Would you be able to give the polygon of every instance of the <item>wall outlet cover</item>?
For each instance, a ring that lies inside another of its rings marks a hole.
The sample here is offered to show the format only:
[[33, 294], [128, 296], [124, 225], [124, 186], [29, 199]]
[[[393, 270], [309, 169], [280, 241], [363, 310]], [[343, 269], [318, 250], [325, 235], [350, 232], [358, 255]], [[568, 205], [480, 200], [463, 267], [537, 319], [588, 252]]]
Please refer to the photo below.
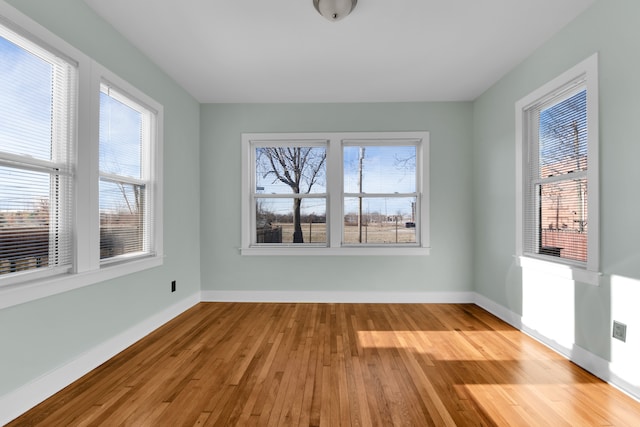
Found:
[[619, 339], [620, 340], [624, 342], [626, 341], [626, 330], [627, 326], [617, 321], [614, 321], [613, 326], [613, 335], [612, 333], [613, 338]]

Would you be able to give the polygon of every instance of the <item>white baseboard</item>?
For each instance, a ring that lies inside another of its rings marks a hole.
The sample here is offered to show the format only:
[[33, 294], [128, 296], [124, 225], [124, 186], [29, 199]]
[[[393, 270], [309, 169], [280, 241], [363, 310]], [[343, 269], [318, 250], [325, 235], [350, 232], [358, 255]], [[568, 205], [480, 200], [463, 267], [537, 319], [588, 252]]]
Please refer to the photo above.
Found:
[[612, 363], [600, 357], [577, 345], [570, 349], [563, 346], [523, 324], [521, 316], [496, 303], [480, 294], [476, 294], [475, 304], [535, 339], [599, 378], [624, 392], [633, 398], [640, 401], [640, 386], [632, 384], [619, 376], [613, 373], [614, 367]]
[[475, 303], [475, 292], [359, 292], [337, 291], [202, 291], [202, 302], [274, 302], [297, 303], [459, 303]]
[[102, 343], [59, 368], [25, 385], [14, 391], [0, 397], [0, 425], [4, 425], [43, 401], [97, 367], [131, 345], [196, 304], [200, 303], [200, 294], [196, 294], [185, 299], [123, 332], [109, 340]]

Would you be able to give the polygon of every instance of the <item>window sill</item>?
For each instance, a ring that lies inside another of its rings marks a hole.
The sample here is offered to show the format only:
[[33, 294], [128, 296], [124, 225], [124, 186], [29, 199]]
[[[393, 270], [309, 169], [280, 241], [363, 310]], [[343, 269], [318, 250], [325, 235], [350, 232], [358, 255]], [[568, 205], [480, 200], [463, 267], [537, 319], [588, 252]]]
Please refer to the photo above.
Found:
[[164, 263], [161, 255], [103, 267], [98, 270], [79, 273], [67, 273], [5, 286], [0, 286], [0, 309], [6, 308], [80, 288], [148, 269], [160, 266]]
[[430, 254], [430, 248], [426, 247], [341, 247], [337, 248], [321, 247], [251, 247], [249, 248], [241, 248], [240, 253], [244, 256], [426, 256]]
[[599, 286], [602, 277], [602, 273], [588, 270], [578, 267], [551, 261], [544, 259], [540, 259], [522, 255], [516, 256], [516, 264], [524, 269], [532, 269], [556, 275], [563, 278], [572, 280], [576, 282], [584, 283], [596, 286]]

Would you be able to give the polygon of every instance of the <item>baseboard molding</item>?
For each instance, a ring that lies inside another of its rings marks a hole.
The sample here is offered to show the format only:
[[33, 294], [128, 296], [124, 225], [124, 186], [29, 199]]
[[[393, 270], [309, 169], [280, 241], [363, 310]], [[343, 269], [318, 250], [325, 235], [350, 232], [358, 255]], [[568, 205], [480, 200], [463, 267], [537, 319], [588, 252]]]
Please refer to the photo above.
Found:
[[622, 391], [640, 402], [640, 386], [632, 384], [614, 373], [614, 364], [598, 356], [579, 346], [575, 345], [570, 349], [563, 346], [523, 324], [521, 316], [496, 303], [480, 294], [476, 294], [475, 304], [535, 339], [599, 378]]
[[635, 384], [631, 383], [615, 373], [615, 364], [603, 359], [598, 356], [591, 353], [585, 349], [579, 346], [574, 346], [571, 359], [575, 363], [628, 395], [640, 402], [640, 386]]
[[358, 292], [336, 291], [202, 291], [202, 302], [275, 302], [298, 303], [456, 303], [475, 303], [475, 292]]
[[91, 349], [68, 363], [6, 395], [0, 396], [0, 425], [4, 425], [64, 388], [161, 326], [201, 301], [200, 294], [194, 294], [112, 338]]

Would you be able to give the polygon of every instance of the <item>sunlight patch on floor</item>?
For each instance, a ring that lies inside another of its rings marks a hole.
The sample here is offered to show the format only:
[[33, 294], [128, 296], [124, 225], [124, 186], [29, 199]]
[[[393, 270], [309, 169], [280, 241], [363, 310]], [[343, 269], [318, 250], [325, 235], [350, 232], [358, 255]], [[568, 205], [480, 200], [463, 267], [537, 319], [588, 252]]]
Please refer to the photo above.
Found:
[[[498, 333], [494, 331], [357, 331], [358, 346], [362, 348], [379, 349], [402, 349], [425, 355], [443, 361], [484, 361], [488, 360], [495, 361], [530, 360], [566, 360], [561, 355], [541, 347], [529, 337], [524, 336], [525, 342], [520, 342], [521, 349], [514, 354], [514, 347], [507, 341], [524, 335], [518, 331], [509, 331]], [[492, 346], [487, 346], [488, 341]], [[528, 344], [526, 340], [532, 340]]]

